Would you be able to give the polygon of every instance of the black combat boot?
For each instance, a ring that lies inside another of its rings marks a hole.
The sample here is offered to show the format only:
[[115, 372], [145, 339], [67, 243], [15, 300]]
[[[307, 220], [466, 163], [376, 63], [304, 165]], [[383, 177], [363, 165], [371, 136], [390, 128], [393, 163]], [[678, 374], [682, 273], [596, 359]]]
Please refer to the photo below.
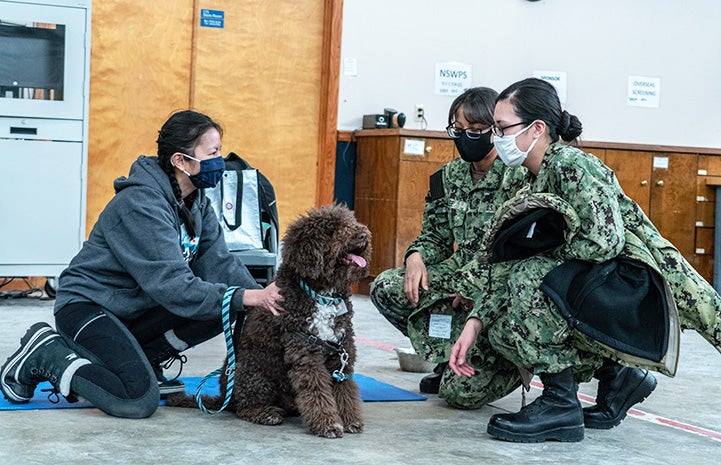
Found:
[[38, 383], [46, 380], [50, 382], [57, 391], [70, 400], [74, 400], [70, 393], [71, 380], [78, 368], [92, 362], [81, 357], [66, 345], [64, 339], [46, 323], [41, 322], [31, 326], [21, 340], [20, 348], [8, 358], [0, 370], [1, 376], [0, 386], [4, 395], [11, 403], [26, 403], [32, 398]]
[[566, 442], [578, 442], [584, 438], [584, 429], [582, 409], [576, 395], [578, 386], [573, 377], [571, 369], [568, 368], [557, 374], [540, 374], [541, 379], [544, 385], [543, 393], [530, 404], [522, 408], [519, 412], [512, 414], [497, 414], [492, 416], [487, 427], [487, 432], [496, 438], [507, 441], [530, 443], [551, 440]]
[[655, 388], [657, 384], [655, 377], [648, 371], [636, 368], [624, 367], [608, 359], [601, 368], [595, 373], [594, 377], [599, 380], [596, 401], [596, 405], [583, 409], [585, 427], [593, 429], [610, 429], [618, 425], [626, 416], [627, 412], [632, 406], [645, 400]]
[[432, 373], [422, 378], [419, 384], [420, 392], [430, 394], [438, 394], [441, 380], [444, 371], [448, 365], [448, 362], [437, 364]]
[[[178, 350], [171, 346], [167, 341], [163, 335], [161, 337], [145, 345], [143, 349], [152, 367], [156, 377], [160, 393], [161, 400], [172, 394], [186, 392], [184, 383], [178, 379], [182, 371], [182, 368], [185, 361], [185, 356], [179, 354]], [[164, 376], [163, 368], [169, 368], [176, 359], [180, 362], [180, 368], [178, 374], [175, 378], [169, 379]]]

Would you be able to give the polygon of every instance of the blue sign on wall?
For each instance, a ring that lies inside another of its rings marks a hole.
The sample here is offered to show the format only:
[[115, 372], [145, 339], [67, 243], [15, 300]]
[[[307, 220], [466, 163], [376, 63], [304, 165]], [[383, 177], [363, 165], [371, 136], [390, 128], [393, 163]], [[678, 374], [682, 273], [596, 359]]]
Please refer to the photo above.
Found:
[[224, 28], [224, 11], [219, 10], [215, 10], [201, 9], [200, 26], [205, 27]]

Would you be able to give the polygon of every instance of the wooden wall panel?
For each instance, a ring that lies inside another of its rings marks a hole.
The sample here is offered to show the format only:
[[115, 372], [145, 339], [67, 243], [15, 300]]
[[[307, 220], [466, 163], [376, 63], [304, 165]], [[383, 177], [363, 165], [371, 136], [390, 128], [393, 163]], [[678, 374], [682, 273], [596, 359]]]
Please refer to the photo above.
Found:
[[224, 127], [223, 151], [237, 153], [263, 172], [273, 184], [277, 196], [281, 230], [300, 213], [315, 205], [318, 153], [319, 111], [324, 8], [324, 0], [300, 0], [292, 2], [270, 2], [259, 0], [220, 3], [207, 0], [198, 0], [196, 8], [224, 10], [224, 28], [196, 27], [194, 58], [194, 82], [191, 98], [192, 106], [220, 121]]
[[122, 175], [127, 175], [130, 164], [141, 154], [155, 155], [157, 133], [162, 124], [173, 111], [188, 108], [193, 4], [192, 0], [164, 0], [160, 2], [149, 2], [137, 0], [104, 0], [93, 2], [92, 21], [87, 209], [87, 234], [91, 229], [99, 214], [113, 195], [113, 180]]

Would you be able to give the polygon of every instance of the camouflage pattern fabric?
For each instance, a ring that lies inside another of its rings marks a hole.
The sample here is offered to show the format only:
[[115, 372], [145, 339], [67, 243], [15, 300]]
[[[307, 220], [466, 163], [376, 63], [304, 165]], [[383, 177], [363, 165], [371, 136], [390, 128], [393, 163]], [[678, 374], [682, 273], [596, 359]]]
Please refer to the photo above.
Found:
[[[462, 331], [468, 312], [460, 307], [453, 309], [451, 296], [454, 285], [453, 279], [444, 279], [455, 275], [442, 264], [428, 266], [429, 281], [435, 285], [427, 291], [421, 292], [418, 306], [412, 308], [403, 291], [403, 268], [386, 270], [375, 279], [371, 287], [371, 299], [382, 315], [405, 335], [409, 337], [416, 351], [429, 361], [436, 363], [448, 361], [451, 348]], [[474, 409], [479, 408], [512, 392], [521, 385], [521, 378], [517, 367], [499, 355], [490, 345], [484, 331], [479, 336], [474, 346], [467, 355], [469, 361], [476, 370], [476, 375], [470, 378], [456, 376], [449, 368], [444, 371], [438, 395], [453, 407], [463, 409]], [[451, 315], [451, 334], [449, 338], [430, 337], [428, 327], [430, 314], [438, 314]], [[413, 318], [414, 324], [407, 323]]]
[[[464, 268], [474, 261], [495, 210], [522, 186], [526, 169], [507, 169], [499, 159], [482, 179], [473, 184], [469, 164], [457, 158], [439, 169], [442, 174], [442, 195], [434, 195], [431, 190], [427, 196], [420, 236], [409, 245], [406, 253], [419, 252], [422, 256], [428, 272], [429, 291], [420, 290], [419, 304], [413, 308], [403, 292], [404, 268], [391, 269], [379, 274], [371, 284], [371, 299], [382, 315], [405, 335], [409, 337], [415, 350], [427, 360], [436, 363], [448, 361], [451, 349], [466, 322], [468, 311], [461, 307], [452, 309], [453, 294], [466, 288]], [[440, 395], [452, 405], [461, 408], [478, 408], [490, 399], [505, 395], [521, 384], [517, 369], [500, 358], [487, 344], [478, 343], [473, 355], [484, 372], [467, 380], [457, 380], [449, 369], [444, 374]], [[447, 315], [451, 316], [450, 337], [433, 337], [429, 335], [430, 314]]]
[[486, 323], [489, 315], [496, 316], [489, 331], [489, 339], [494, 348], [514, 363], [535, 373], [555, 373], [572, 366], [577, 380], [586, 382], [607, 353], [592, 341], [571, 330], [555, 306], [538, 288], [544, 275], [563, 260], [572, 259], [600, 262], [613, 258], [625, 251], [627, 237], [635, 237], [667, 281], [677, 308], [681, 328], [696, 330], [721, 352], [721, 298], [668, 241], [663, 238], [638, 205], [624, 194], [611, 170], [596, 158], [575, 148], [553, 143], [547, 152], [537, 179], [529, 177], [531, 192], [544, 192], [560, 196], [573, 208], [580, 220], [579, 230], [573, 238], [549, 257], [536, 257], [516, 262], [506, 269], [495, 267], [486, 279], [485, 285], [498, 280], [507, 280], [506, 311], [497, 316], [492, 309], [476, 306], [473, 313]]
[[438, 395], [454, 408], [465, 409], [476, 409], [502, 398], [511, 393], [522, 385], [522, 379], [517, 366], [502, 356], [491, 346], [486, 331], [482, 331], [479, 335], [475, 345], [468, 351], [467, 360], [475, 369], [475, 375], [470, 377], [458, 376], [449, 368], [444, 371]]
[[[507, 305], [508, 311], [502, 313], [490, 328], [488, 337], [491, 345], [513, 363], [534, 373], [557, 373], [569, 367], [573, 368], [576, 381], [590, 381], [594, 372], [603, 364], [603, 358], [583, 351], [577, 347], [576, 338], [585, 338], [585, 336], [572, 330], [547, 295], [539, 289], [542, 279], [547, 273], [560, 264], [562, 260], [541, 256], [537, 256], [528, 259], [516, 261], [510, 270], [508, 284], [509, 289]], [[594, 347], [593, 342], [589, 338], [589, 344]]]
[[474, 259], [489, 227], [489, 222], [497, 208], [523, 185], [526, 169], [522, 168], [509, 169], [499, 160], [495, 161], [491, 169], [485, 176], [474, 184], [471, 177], [470, 164], [460, 159], [454, 159], [439, 170], [442, 175], [442, 196], [432, 196], [430, 190], [427, 196], [420, 234], [408, 247], [405, 255], [415, 251], [421, 254], [427, 267], [451, 259], [460, 267]]

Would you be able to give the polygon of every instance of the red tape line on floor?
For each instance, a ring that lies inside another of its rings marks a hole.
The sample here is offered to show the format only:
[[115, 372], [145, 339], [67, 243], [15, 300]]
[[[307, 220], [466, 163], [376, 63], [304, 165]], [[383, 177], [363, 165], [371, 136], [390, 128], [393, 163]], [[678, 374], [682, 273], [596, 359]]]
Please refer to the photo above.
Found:
[[[709, 438], [715, 441], [721, 442], [721, 433], [701, 427], [655, 415], [637, 409], [631, 408], [628, 412], [628, 416], [659, 425]], [[364, 338], [354, 337], [357, 343], [389, 351], [393, 351], [396, 347], [390, 344], [380, 342]], [[579, 393], [578, 398], [583, 402], [590, 404], [595, 404], [595, 398], [584, 394]], [[543, 384], [537, 381], [532, 381], [531, 386], [538, 389], [543, 389]]]
[[[664, 426], [683, 431], [709, 438], [713, 440], [721, 442], [721, 433], [701, 427], [655, 415], [633, 408], [628, 410], [627, 415], [645, 421], [655, 424]], [[595, 404], [595, 398], [582, 394], [578, 394], [578, 398], [583, 402], [590, 404]], [[543, 384], [537, 381], [532, 381], [531, 386], [538, 389], [543, 389]]]

